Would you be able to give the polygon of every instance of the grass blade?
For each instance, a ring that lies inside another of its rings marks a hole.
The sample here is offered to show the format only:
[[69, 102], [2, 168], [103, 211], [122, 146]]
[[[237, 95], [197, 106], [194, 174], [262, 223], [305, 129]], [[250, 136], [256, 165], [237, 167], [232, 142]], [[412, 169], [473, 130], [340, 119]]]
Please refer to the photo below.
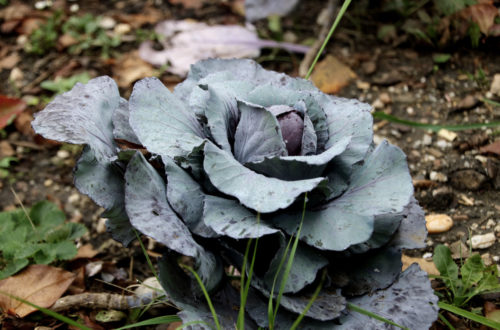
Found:
[[321, 279], [319, 284], [308, 303], [302, 312], [293, 324], [291, 328], [291, 330], [295, 330], [298, 326], [316, 299], [319, 293], [320, 292], [327, 274], [326, 270], [327, 269], [323, 270]]
[[153, 274], [156, 278], [159, 284], [160, 283], [161, 283], [158, 275], [156, 272], [154, 267], [150, 259], [148, 253], [147, 255], [147, 250], [146, 250], [138, 233], [135, 229], [133, 229], [138, 241], [139, 241], [142, 251], [146, 259], [148, 265]]
[[446, 129], [450, 131], [459, 131], [464, 130], [479, 129], [485, 127], [496, 127], [500, 126], [500, 122], [480, 123], [467, 124], [449, 125], [431, 124], [416, 122], [398, 118], [398, 117], [391, 115], [379, 111], [372, 114], [374, 118], [378, 119], [387, 120], [387, 121], [417, 128], [426, 129], [436, 132], [442, 129]]
[[209, 295], [201, 279], [194, 269], [186, 265], [182, 265], [180, 266], [188, 270], [192, 273], [199, 285], [203, 292], [212, 315], [213, 316], [215, 325], [217, 330], [221, 330], [221, 329], [218, 318], [212, 303]]
[[[254, 240], [250, 239], [248, 242], [244, 257], [244, 263], [242, 268], [242, 272], [241, 276], [242, 282], [240, 282], [241, 287], [240, 290], [240, 307], [238, 315], [237, 326], [237, 330], [244, 330], [245, 322], [245, 307], [248, 294], [253, 273], [256, 258], [258, 242], [258, 238], [256, 238], [254, 246], [252, 258], [248, 274], [248, 277], [246, 281], [244, 280], [245, 274], [244, 268], [248, 259], [248, 255], [252, 241]], [[260, 222], [260, 213], [257, 213], [257, 224], [261, 223]]]
[[500, 103], [489, 99], [483, 98], [480, 100], [484, 102], [484, 103], [488, 103], [498, 107], [500, 107]]
[[327, 36], [324, 41], [316, 56], [309, 69], [304, 79], [308, 79], [312, 73], [313, 70], [316, 64], [324, 50], [332, 35], [346, 11], [348, 7], [351, 2], [351, 0], [345, 0], [332, 26], [329, 31]]
[[[307, 193], [306, 191], [304, 198], [303, 210], [300, 224], [289, 256], [284, 273], [281, 280], [280, 287], [277, 298], [276, 302], [276, 306], [273, 315], [273, 321], [275, 320], [277, 315], [280, 304], [281, 298], [282, 297], [287, 280], [292, 267], [294, 258], [298, 245], [300, 237], [302, 227], [305, 216], [306, 207], [307, 199]], [[271, 295], [275, 293], [271, 292]]]
[[500, 323], [486, 318], [486, 317], [479, 315], [476, 314], [455, 306], [439, 301], [438, 303], [438, 307], [473, 321], [492, 328], [495, 329], [500, 329]]
[[154, 325], [165, 324], [176, 322], [180, 322], [182, 321], [178, 316], [174, 315], [168, 315], [166, 316], [162, 316], [153, 318], [139, 322], [121, 327], [116, 329], [117, 330], [121, 330], [133, 328], [137, 327]]
[[438, 316], [441, 321], [451, 330], [456, 330], [446, 318], [440, 313], [439, 312]]
[[393, 325], [402, 329], [409, 330], [411, 330], [409, 328], [402, 326], [398, 324], [379, 315], [364, 309], [351, 303], [347, 303], [347, 307], [351, 310], [370, 317], [372, 318], [388, 324]]
[[1, 294], [8, 296], [34, 308], [35, 308], [41, 312], [56, 319], [69, 325], [71, 325], [80, 329], [85, 330], [91, 330], [91, 329], [65, 316], [46, 308], [41, 307], [26, 300], [3, 291], [0, 291], [0, 295]]

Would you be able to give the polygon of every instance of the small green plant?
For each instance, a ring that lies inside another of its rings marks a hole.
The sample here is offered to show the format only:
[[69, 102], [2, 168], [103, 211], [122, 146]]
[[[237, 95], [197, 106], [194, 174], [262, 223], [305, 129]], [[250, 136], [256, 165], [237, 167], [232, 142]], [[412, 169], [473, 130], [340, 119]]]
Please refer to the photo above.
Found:
[[27, 52], [32, 53], [39, 55], [43, 55], [55, 47], [59, 36], [59, 31], [63, 20], [62, 11], [57, 11], [50, 17], [49, 17], [46, 23], [41, 25], [39, 28], [34, 30], [30, 37], [25, 49]]
[[83, 83], [87, 83], [91, 78], [88, 72], [84, 72], [66, 78], [58, 77], [54, 80], [49, 80], [43, 81], [40, 85], [41, 88], [51, 91], [58, 95], [68, 91], [78, 82]]
[[449, 248], [443, 245], [437, 245], [434, 251], [434, 262], [441, 275], [436, 277], [442, 280], [445, 286], [445, 293], [435, 292], [441, 299], [446, 301], [457, 307], [461, 307], [465, 305], [474, 297], [482, 293], [500, 290], [500, 285], [498, 281], [498, 271], [496, 265], [486, 267], [479, 254], [474, 254], [467, 258], [459, 268], [453, 259]]
[[109, 35], [107, 31], [100, 26], [101, 17], [90, 14], [86, 14], [82, 16], [75, 16], [71, 17], [63, 24], [62, 29], [63, 32], [68, 34], [77, 40], [77, 43], [69, 47], [69, 52], [75, 54], [80, 53], [85, 50], [96, 47], [101, 49], [101, 55], [104, 57], [109, 57], [110, 49], [119, 46], [121, 43], [120, 36]]
[[39, 201], [28, 211], [21, 209], [0, 213], [0, 279], [13, 275], [30, 264], [49, 264], [58, 260], [68, 260], [74, 257], [77, 252], [74, 240], [85, 234], [86, 228], [83, 224], [65, 222], [65, 214], [53, 203], [46, 201]]
[[8, 177], [10, 173], [9, 169], [11, 165], [12, 162], [17, 162], [18, 160], [17, 158], [13, 157], [5, 157], [0, 159], [0, 179], [3, 179]]

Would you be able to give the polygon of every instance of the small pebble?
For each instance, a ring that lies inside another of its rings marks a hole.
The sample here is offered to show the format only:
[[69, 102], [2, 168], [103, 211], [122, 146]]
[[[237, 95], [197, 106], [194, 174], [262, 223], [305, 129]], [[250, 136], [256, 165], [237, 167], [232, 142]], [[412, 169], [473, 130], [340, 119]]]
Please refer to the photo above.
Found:
[[441, 149], [444, 150], [450, 148], [452, 146], [451, 143], [448, 142], [444, 140], [439, 140], [436, 142], [436, 146]]
[[486, 254], [481, 255], [481, 259], [483, 260], [485, 266], [487, 266], [487, 267], [493, 264], [493, 260], [490, 254], [488, 253], [484, 253]]
[[74, 205], [77, 204], [80, 198], [80, 195], [76, 193], [74, 193], [69, 196], [68, 201], [69, 203]]
[[457, 134], [451, 131], [444, 129], [442, 129], [437, 132], [438, 136], [443, 138], [451, 142], [456, 139], [457, 135]]
[[470, 254], [469, 249], [460, 239], [449, 246], [452, 256], [453, 259], [468, 258]]
[[107, 219], [105, 218], [99, 218], [96, 228], [97, 233], [101, 234], [106, 232], [107, 230], [106, 225]]
[[489, 229], [493, 228], [496, 224], [496, 221], [492, 220], [494, 219], [489, 219], [486, 224], [486, 228]]
[[475, 235], [471, 237], [470, 241], [468, 241], [469, 245], [474, 249], [483, 249], [487, 248], [491, 246], [496, 243], [496, 238], [494, 233], [486, 233], [488, 234], [480, 235]]
[[131, 26], [129, 24], [121, 23], [119, 24], [117, 24], [114, 29], [114, 33], [121, 36], [122, 35], [124, 35], [128, 33], [132, 30]]
[[114, 28], [116, 24], [116, 21], [112, 18], [108, 16], [103, 16], [99, 23], [99, 25], [100, 27], [107, 30], [110, 29]]
[[44, 185], [45, 187], [49, 187], [53, 184], [53, 180], [49, 179], [48, 179], [44, 181]]
[[57, 152], [57, 157], [61, 159], [65, 159], [69, 157], [70, 156], [70, 152], [66, 150], [60, 150], [58, 151]]
[[386, 92], [379, 94], [379, 100], [383, 102], [384, 104], [388, 104], [392, 102], [392, 100], [388, 93], [384, 93]]
[[433, 254], [431, 252], [427, 252], [423, 254], [422, 258], [425, 259], [432, 259]]
[[356, 84], [357, 88], [363, 90], [368, 90], [370, 88], [370, 84], [367, 82], [361, 81], [357, 81]]
[[372, 106], [376, 109], [382, 109], [384, 108], [384, 104], [380, 99], [376, 99], [373, 103]]
[[448, 180], [447, 176], [441, 172], [431, 171], [429, 175], [430, 180], [440, 182], [447, 182]]
[[424, 134], [422, 140], [422, 144], [427, 146], [432, 144], [432, 137], [430, 135]]
[[450, 230], [453, 225], [453, 221], [451, 217], [447, 215], [443, 214], [432, 214], [425, 217], [426, 221], [426, 226], [429, 234], [433, 234], [446, 232], [446, 231]]

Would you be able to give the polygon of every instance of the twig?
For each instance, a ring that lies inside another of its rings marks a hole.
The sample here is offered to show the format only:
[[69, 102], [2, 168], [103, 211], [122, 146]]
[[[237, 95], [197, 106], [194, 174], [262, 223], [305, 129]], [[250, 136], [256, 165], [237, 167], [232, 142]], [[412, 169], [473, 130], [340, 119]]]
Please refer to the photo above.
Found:
[[65, 311], [74, 308], [105, 309], [124, 310], [143, 307], [155, 301], [168, 303], [162, 299], [158, 299], [157, 294], [148, 294], [139, 296], [135, 295], [125, 295], [109, 293], [83, 293], [79, 294], [66, 296], [58, 299], [50, 309], [53, 311], [58, 312]]
[[335, 17], [334, 14], [335, 11], [338, 6], [338, 0], [329, 0], [324, 10], [326, 10], [328, 19], [324, 20], [318, 37], [315, 42], [312, 46], [307, 52], [299, 67], [299, 74], [301, 77], [305, 77], [307, 73], [310, 66], [324, 41], [333, 22]]

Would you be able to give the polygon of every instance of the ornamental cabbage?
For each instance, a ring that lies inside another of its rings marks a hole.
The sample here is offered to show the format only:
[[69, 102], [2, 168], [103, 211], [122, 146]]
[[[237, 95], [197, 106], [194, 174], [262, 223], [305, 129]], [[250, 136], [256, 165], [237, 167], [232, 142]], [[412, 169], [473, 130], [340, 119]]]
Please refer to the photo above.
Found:
[[[361, 102], [323, 94], [308, 81], [265, 70], [253, 61], [211, 59], [193, 65], [187, 79], [171, 92], [156, 78], [147, 78], [137, 82], [128, 101], [120, 97], [116, 83], [109, 77], [95, 78], [55, 98], [33, 121], [34, 130], [48, 139], [86, 145], [74, 171], [76, 187], [106, 209], [107, 226], [114, 238], [127, 245], [135, 238], [135, 229], [165, 245], [168, 251], [159, 264], [161, 282], [172, 301], [183, 310], [179, 314], [183, 321], [212, 320], [198, 284], [177, 263], [180, 256], [188, 257], [212, 297], [223, 328], [234, 328], [239, 299], [226, 273], [229, 265], [241, 270], [246, 242], [259, 237], [256, 266], [246, 307], [247, 328], [268, 327], [267, 304], [269, 296], [277, 292], [282, 274], [278, 269], [289, 240], [302, 222], [299, 245], [286, 283], [276, 323], [277, 328], [287, 329], [306, 306], [315, 288], [324, 279], [321, 291], [300, 326], [307, 329], [385, 329], [387, 325], [346, 308], [351, 303], [413, 329], [429, 328], [437, 316], [437, 301], [426, 275], [416, 264], [401, 272], [401, 249], [423, 248], [426, 235], [424, 213], [413, 196], [413, 188], [404, 153], [386, 141], [374, 145], [370, 106]], [[275, 291], [271, 293], [275, 276], [279, 279]]]

